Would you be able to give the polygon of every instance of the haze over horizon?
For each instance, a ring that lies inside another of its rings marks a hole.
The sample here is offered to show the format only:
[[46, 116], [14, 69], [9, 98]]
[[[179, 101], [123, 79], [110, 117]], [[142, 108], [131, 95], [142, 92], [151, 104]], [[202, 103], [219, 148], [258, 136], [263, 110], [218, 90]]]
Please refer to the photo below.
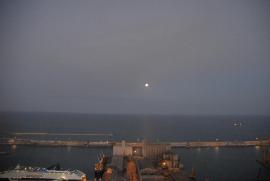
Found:
[[[113, 1], [68, 1], [2, 0], [0, 4], [0, 49], [0, 111], [54, 112], [134, 114], [251, 114], [270, 115], [270, 1], [263, 0], [257, 1], [250, 0], [228, 1], [205, 0], [198, 2], [186, 0], [182, 1]], [[147, 82], [150, 87], [144, 87]]]

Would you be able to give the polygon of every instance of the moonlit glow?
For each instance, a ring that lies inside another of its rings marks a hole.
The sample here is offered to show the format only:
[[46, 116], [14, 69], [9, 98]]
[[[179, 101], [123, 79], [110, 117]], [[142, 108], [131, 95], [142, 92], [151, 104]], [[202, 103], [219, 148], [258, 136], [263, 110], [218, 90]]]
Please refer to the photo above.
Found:
[[145, 83], [145, 87], [149, 87], [149, 84], [147, 83]]

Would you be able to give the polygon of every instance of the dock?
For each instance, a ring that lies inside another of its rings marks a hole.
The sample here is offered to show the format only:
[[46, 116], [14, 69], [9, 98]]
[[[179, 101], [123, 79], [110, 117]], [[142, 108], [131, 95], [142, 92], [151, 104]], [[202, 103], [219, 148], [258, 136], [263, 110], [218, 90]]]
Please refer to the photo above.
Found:
[[117, 181], [121, 180], [136, 181], [177, 181], [175, 180], [184, 181], [194, 181], [195, 179], [189, 177], [189, 175], [184, 171], [178, 155], [173, 153], [169, 144], [157, 143], [141, 142], [136, 144], [134, 143], [128, 143], [124, 141], [120, 143], [116, 143], [113, 147], [113, 154], [111, 163], [107, 167], [105, 173], [102, 178], [103, 181]]

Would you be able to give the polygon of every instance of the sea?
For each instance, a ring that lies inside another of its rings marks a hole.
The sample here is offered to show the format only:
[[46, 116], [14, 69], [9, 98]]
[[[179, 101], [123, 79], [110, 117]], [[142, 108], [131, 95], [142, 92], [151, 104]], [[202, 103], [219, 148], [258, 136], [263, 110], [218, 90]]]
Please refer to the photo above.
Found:
[[[79, 140], [102, 141], [144, 141], [159, 142], [190, 141], [205, 141], [222, 140], [237, 141], [261, 139], [270, 139], [270, 116], [256, 115], [146, 115], [137, 115], [128, 114], [124, 115], [110, 114], [82, 114], [58, 113], [0, 112], [0, 138], [12, 137], [21, 138], [62, 140]], [[173, 151], [178, 154], [184, 167], [184, 171], [188, 173], [194, 168], [198, 181], [250, 181], [256, 179], [260, 166], [255, 160], [262, 159], [263, 147], [229, 147], [223, 148], [219, 148], [174, 148]], [[89, 148], [69, 147], [64, 147], [26, 146], [18, 145], [15, 147], [0, 145], [0, 151], [11, 150], [9, 154], [0, 154], [0, 171], [14, 167], [18, 164], [28, 166], [48, 167], [53, 164], [59, 163], [63, 169], [77, 169], [82, 171], [87, 174], [88, 180], [93, 180], [94, 173], [93, 171], [94, 165], [98, 160], [99, 154], [112, 155], [112, 149], [107, 147], [93, 147]], [[268, 170], [263, 170], [260, 175], [269, 176]], [[51, 133], [49, 134], [19, 134], [17, 133]]]

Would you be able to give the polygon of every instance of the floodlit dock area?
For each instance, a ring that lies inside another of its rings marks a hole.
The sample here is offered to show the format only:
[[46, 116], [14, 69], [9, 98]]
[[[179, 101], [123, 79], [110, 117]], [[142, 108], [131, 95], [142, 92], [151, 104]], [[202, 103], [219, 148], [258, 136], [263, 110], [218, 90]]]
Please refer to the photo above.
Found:
[[[107, 167], [115, 173], [117, 179], [111, 179], [111, 181], [127, 180], [128, 181], [173, 181], [177, 180], [186, 181], [193, 181], [193, 179], [188, 176], [184, 170], [182, 170], [181, 163], [179, 159], [178, 155], [173, 153], [170, 146], [162, 144], [157, 143], [153, 144], [153, 143], [142, 142], [139, 144], [130, 144], [123, 141], [120, 143], [122, 144], [118, 143], [113, 146], [113, 154], [112, 163]], [[121, 158], [121, 162], [117, 161], [113, 161], [118, 159]], [[107, 177], [106, 173], [103, 178]]]

